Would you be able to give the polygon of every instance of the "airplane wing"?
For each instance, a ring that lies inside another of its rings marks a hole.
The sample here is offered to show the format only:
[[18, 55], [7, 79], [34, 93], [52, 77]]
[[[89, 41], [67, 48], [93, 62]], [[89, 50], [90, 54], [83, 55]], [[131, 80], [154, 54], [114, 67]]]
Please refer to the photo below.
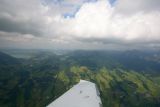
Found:
[[91, 82], [83, 80], [80, 80], [80, 82], [74, 86], [69, 90], [57, 99], [47, 106], [48, 107], [102, 107], [102, 105], [101, 100], [99, 94], [100, 96], [100, 94], [95, 84]]

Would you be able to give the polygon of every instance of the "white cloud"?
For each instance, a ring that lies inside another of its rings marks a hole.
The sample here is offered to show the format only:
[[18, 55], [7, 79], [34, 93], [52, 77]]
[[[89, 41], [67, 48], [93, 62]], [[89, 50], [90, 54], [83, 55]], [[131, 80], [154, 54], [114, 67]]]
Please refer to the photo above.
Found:
[[95, 3], [85, 3], [76, 14], [75, 18], [67, 19], [59, 19], [62, 21], [59, 21], [62, 27], [59, 27], [55, 30], [58, 32], [57, 34], [65, 36], [72, 36], [73, 38], [94, 39], [92, 38], [103, 39], [115, 39], [115, 40], [119, 39], [120, 41], [127, 42], [154, 42], [154, 40], [160, 40], [160, 29], [159, 31], [160, 23], [160, 12], [158, 11], [154, 11], [146, 12], [138, 11], [132, 15], [128, 15], [119, 13], [117, 13], [116, 7], [112, 7], [109, 3], [104, 0], [102, 0]]
[[[0, 33], [0, 39], [9, 38], [11, 43], [14, 40], [23, 40], [27, 44], [31, 44], [25, 40], [30, 40], [35, 39], [31, 42], [34, 44], [34, 47], [40, 47], [43, 43], [47, 47], [52, 47], [51, 45], [57, 46], [60, 45], [63, 49], [63, 45], [66, 49], [66, 43], [73, 48], [81, 48], [83, 43], [83, 48], [89, 48], [95, 46], [95, 48], [108, 48], [107, 46], [111, 46], [110, 49], [114, 44], [117, 48], [127, 44], [129, 48], [130, 47], [149, 46], [152, 44], [154, 46], [160, 44], [160, 29], [159, 31], [160, 23], [160, 7], [159, 9], [160, 1], [158, 0], [117, 0], [113, 6], [106, 0], [99, 0], [96, 2], [85, 2], [86, 0], [80, 1], [82, 0], [73, 1], [75, 0], [68, 0], [60, 4], [50, 3], [53, 1], [47, 0], [48, 1], [45, 5], [41, 2], [46, 0], [14, 0], [14, 2], [10, 2], [10, 0], [0, 0], [0, 31], [5, 32], [6, 36], [5, 36]], [[64, 17], [63, 14], [72, 12], [71, 13], [77, 9], [77, 6], [80, 6], [73, 17]], [[89, 0], [94, 1], [96, 0]]]
[[115, 4], [114, 5], [116, 9], [116, 12], [124, 14], [133, 14], [139, 12], [145, 12], [147, 13], [153, 11], [159, 11], [160, 9], [160, 5], [159, 7], [160, 3], [160, 0], [153, 0], [155, 1], [151, 0], [117, 0]]

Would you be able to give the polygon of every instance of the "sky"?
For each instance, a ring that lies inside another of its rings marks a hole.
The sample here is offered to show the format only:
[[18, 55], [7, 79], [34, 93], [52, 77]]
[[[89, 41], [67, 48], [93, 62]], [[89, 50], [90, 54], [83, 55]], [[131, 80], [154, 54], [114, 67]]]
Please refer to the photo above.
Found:
[[150, 49], [160, 49], [160, 0], [11, 0], [0, 0], [0, 48], [11, 49], [63, 49], [81, 49], [90, 50], [94, 49], [99, 50], [105, 49], [106, 50], [110, 50]]

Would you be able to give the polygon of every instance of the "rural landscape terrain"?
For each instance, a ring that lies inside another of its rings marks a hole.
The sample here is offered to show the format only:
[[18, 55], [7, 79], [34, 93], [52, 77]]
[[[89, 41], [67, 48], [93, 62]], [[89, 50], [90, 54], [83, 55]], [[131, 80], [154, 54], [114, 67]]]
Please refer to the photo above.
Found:
[[2, 52], [0, 52], [0, 94], [0, 107], [44, 107], [57, 98], [69, 89], [74, 85], [79, 82], [80, 79], [88, 80], [96, 83], [100, 91], [103, 107], [156, 107], [160, 106], [160, 51], [100, 51], [63, 51], [29, 50], [5, 50]]

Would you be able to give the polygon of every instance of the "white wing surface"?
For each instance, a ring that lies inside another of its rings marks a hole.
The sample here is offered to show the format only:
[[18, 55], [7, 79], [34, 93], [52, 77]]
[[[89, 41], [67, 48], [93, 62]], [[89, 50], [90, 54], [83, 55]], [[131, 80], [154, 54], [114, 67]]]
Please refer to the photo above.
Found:
[[102, 107], [102, 105], [101, 100], [99, 96], [99, 92], [95, 84], [91, 82], [83, 80], [80, 80], [80, 82], [74, 86], [69, 90], [57, 99], [47, 106], [48, 107]]

